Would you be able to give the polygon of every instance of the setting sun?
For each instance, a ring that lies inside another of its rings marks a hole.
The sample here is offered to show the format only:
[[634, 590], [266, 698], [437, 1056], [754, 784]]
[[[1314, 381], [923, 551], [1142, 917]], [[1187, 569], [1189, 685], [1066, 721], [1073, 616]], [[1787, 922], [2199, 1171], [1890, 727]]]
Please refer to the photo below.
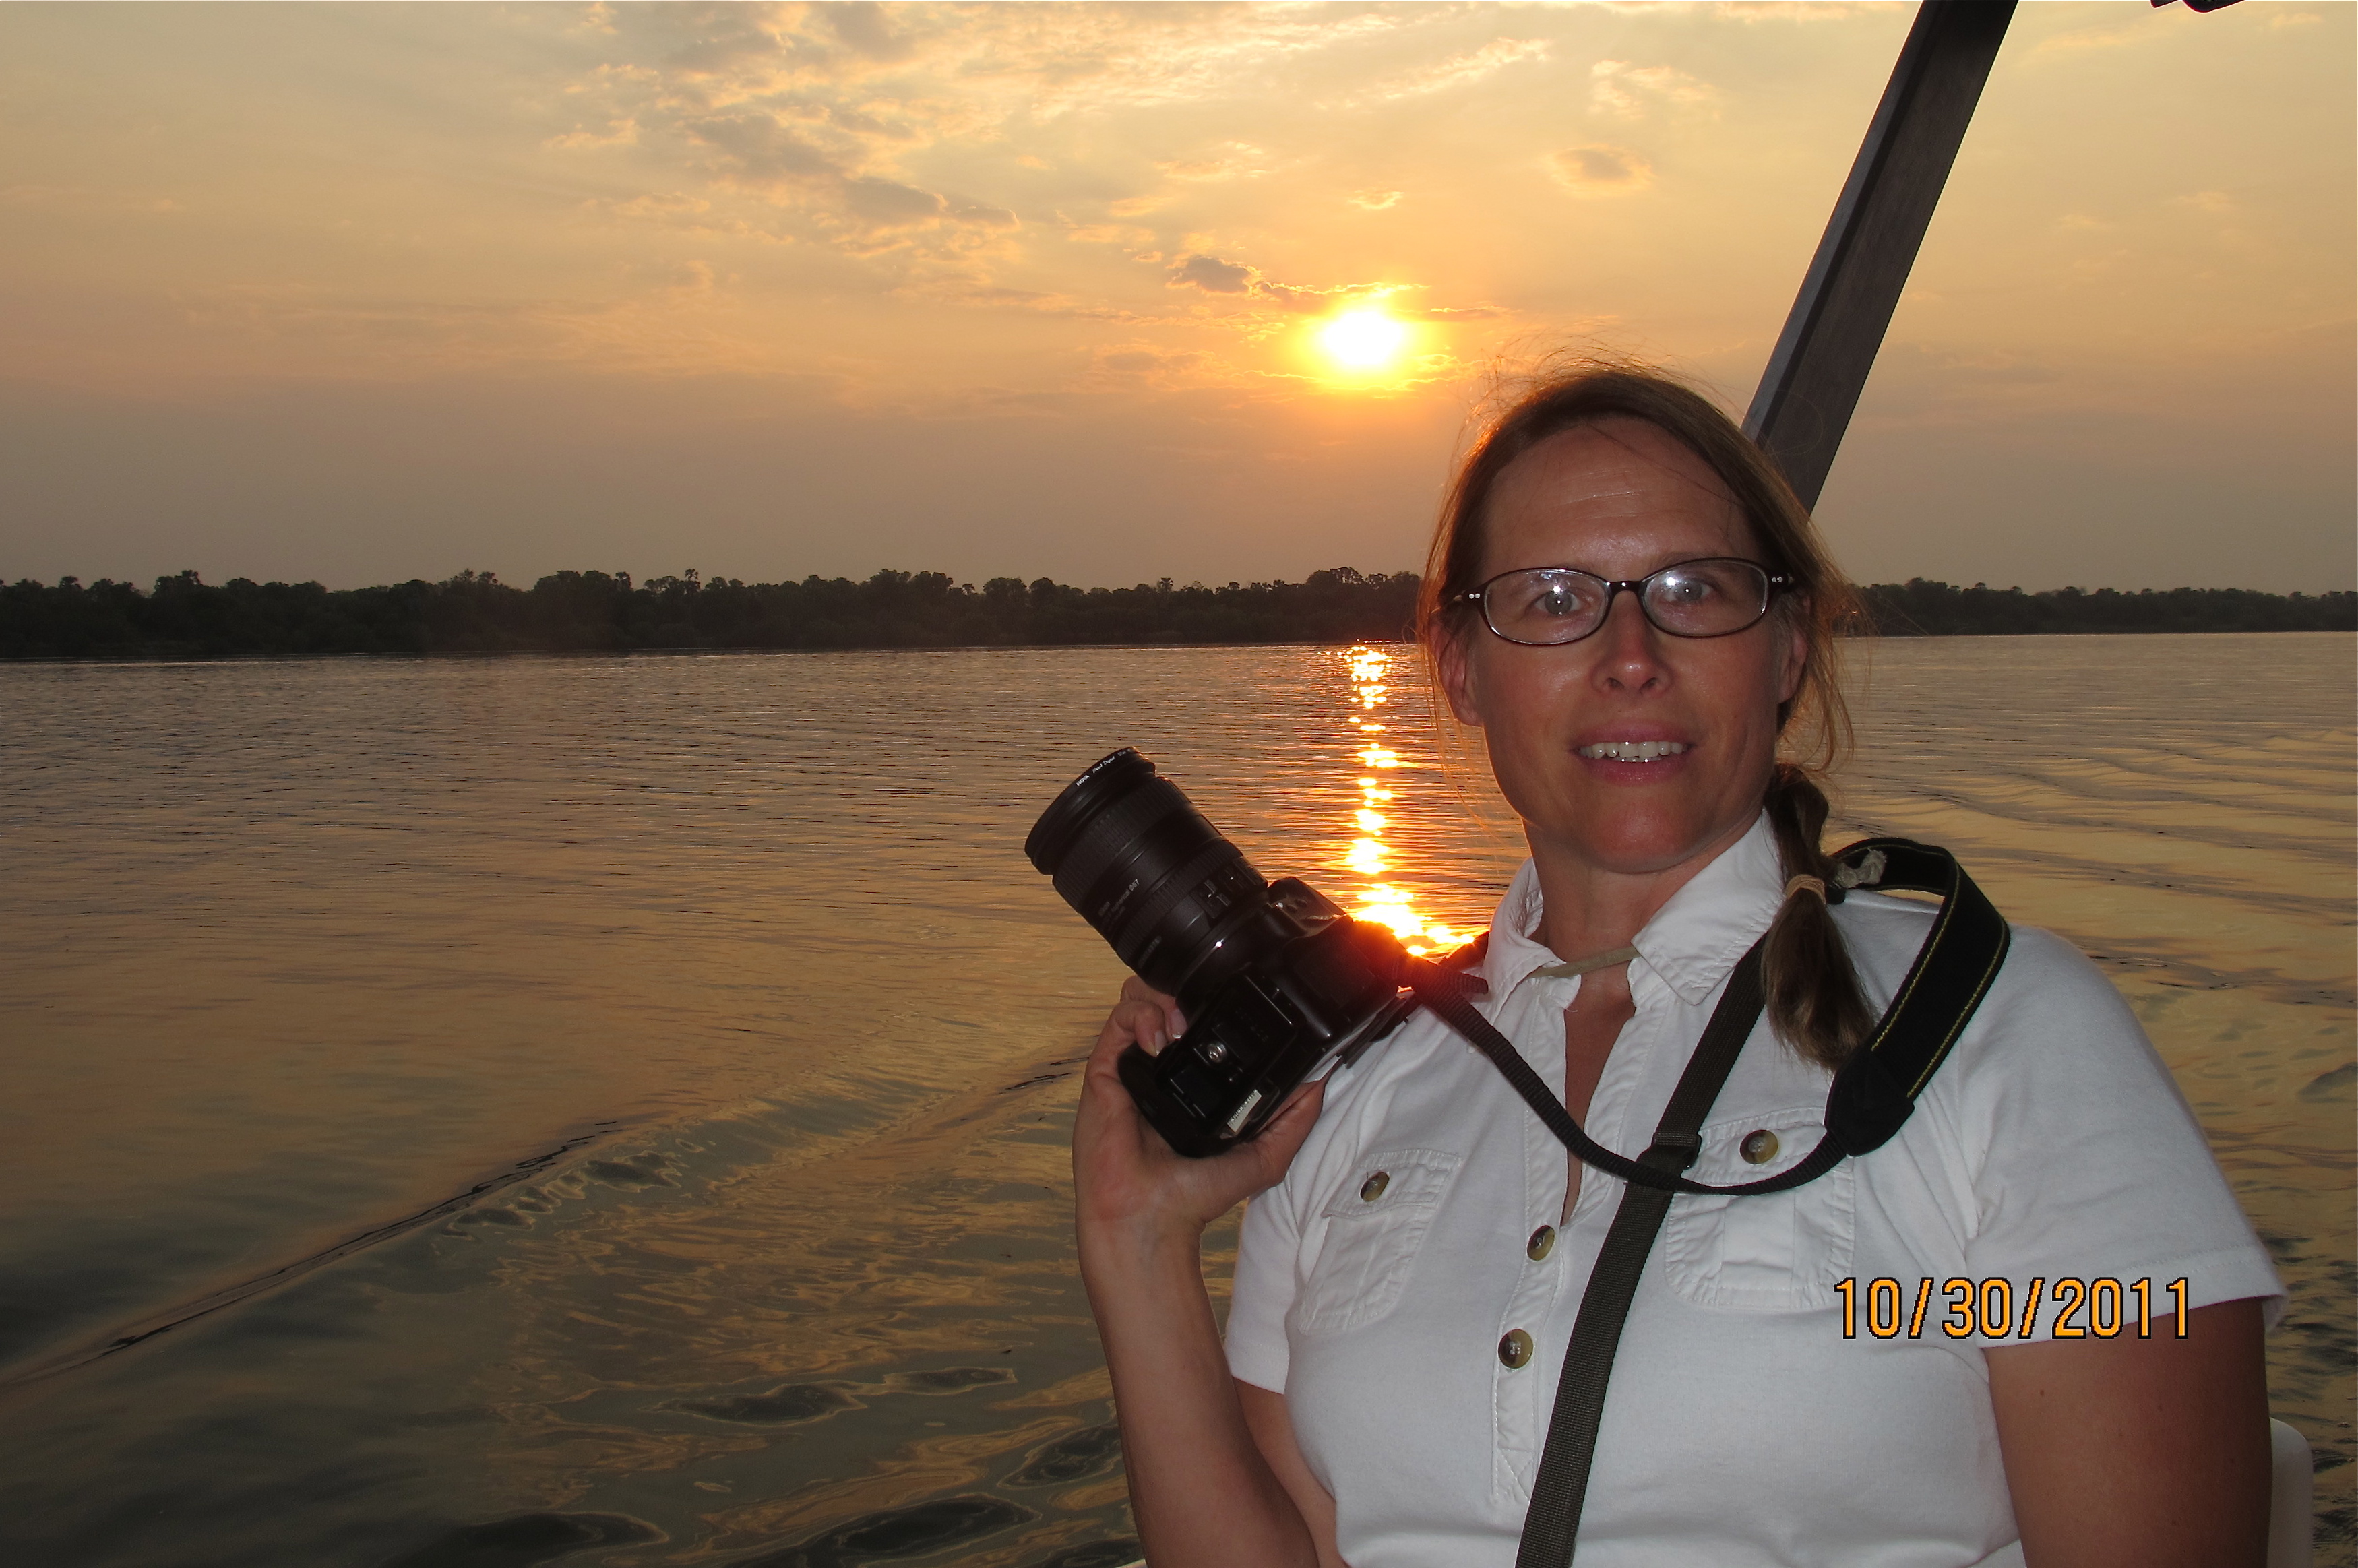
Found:
[[1362, 308], [1340, 313], [1317, 330], [1317, 341], [1324, 353], [1339, 367], [1348, 372], [1364, 373], [1383, 370], [1398, 358], [1409, 337], [1409, 328], [1376, 308]]

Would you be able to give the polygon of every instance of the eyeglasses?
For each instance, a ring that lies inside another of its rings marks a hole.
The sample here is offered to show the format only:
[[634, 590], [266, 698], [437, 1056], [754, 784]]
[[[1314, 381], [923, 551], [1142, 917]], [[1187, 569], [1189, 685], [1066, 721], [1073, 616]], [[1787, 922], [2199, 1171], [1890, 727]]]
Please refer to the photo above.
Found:
[[1744, 631], [1762, 620], [1778, 593], [1794, 586], [1790, 576], [1770, 573], [1756, 562], [1734, 557], [1712, 557], [1680, 562], [1635, 580], [1612, 580], [1570, 568], [1530, 568], [1505, 573], [1455, 598], [1479, 603], [1488, 630], [1506, 641], [1528, 646], [1576, 643], [1595, 633], [1605, 622], [1616, 596], [1626, 590], [1634, 593], [1648, 622], [1665, 633], [1686, 638], [1714, 638]]

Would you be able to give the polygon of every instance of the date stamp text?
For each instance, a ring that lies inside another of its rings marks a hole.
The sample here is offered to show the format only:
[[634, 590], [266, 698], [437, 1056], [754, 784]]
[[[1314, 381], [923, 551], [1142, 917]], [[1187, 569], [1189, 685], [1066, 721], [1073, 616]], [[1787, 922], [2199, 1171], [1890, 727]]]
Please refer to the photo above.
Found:
[[2151, 1336], [2157, 1332], [2156, 1307], [2159, 1305], [2158, 1331], [2166, 1336], [2187, 1336], [2187, 1278], [2177, 1279], [2156, 1291], [2149, 1278], [2125, 1282], [2113, 1277], [2046, 1279], [2035, 1276], [2028, 1281], [2017, 1313], [2013, 1282], [2006, 1278], [1935, 1280], [1924, 1276], [1910, 1293], [1897, 1278], [1842, 1279], [1833, 1285], [1842, 1297], [1843, 1338], [1856, 1338], [1862, 1328], [1874, 1338], [1920, 1338], [1931, 1327], [1952, 1338], [2032, 1338], [2045, 1313], [2054, 1338]]

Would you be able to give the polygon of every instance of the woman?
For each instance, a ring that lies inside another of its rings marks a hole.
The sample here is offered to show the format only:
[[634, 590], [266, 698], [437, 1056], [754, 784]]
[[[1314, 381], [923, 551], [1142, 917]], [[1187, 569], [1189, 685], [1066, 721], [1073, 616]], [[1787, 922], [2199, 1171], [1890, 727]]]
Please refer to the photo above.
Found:
[[[1804, 1185], [1774, 1195], [1676, 1198], [1641, 1277], [1615, 1364], [1579, 1534], [1579, 1563], [2256, 1566], [2264, 1549], [2268, 1464], [2261, 1314], [2281, 1290], [2168, 1076], [2113, 989], [2068, 945], [2021, 928], [1996, 984], [1898, 1138]], [[1804, 735], [1830, 760], [1845, 736], [1832, 639], [1851, 601], [1799, 504], [1765, 458], [1708, 402], [1665, 376], [1629, 367], [1591, 367], [1542, 383], [1504, 415], [1463, 464], [1435, 540], [1419, 628], [1453, 713], [1476, 727], [1531, 848], [1477, 960], [1486, 1011], [1601, 1143], [1640, 1152], [1737, 959], [1764, 933], [1768, 1007], [1710, 1114], [1693, 1179], [1719, 1185], [1776, 1174], [1817, 1143], [1831, 1074], [1889, 1000], [1930, 924], [1926, 905], [1865, 894], [1827, 905], [1823, 796], [1794, 751]], [[1566, 1342], [1622, 1183], [1574, 1163], [1494, 1068], [1428, 1013], [1292, 1104], [1255, 1142], [1206, 1162], [1179, 1159], [1135, 1116], [1112, 1064], [1132, 1041], [1159, 1049], [1185, 1022], [1133, 979], [1090, 1061], [1075, 1143], [1081, 1260], [1112, 1370], [1139, 1530], [1152, 1564], [1511, 1564]], [[2018, 1325], [2034, 1278], [2060, 1303], [2064, 1279], [2147, 1283], [2149, 1331], [2057, 1337], [2053, 1310]], [[1201, 1228], [1250, 1194], [1225, 1347], [1199, 1279]], [[1920, 1330], [1880, 1338], [1860, 1322], [1875, 1278], [1935, 1292]], [[1952, 1278], [1989, 1317], [1943, 1318]]]

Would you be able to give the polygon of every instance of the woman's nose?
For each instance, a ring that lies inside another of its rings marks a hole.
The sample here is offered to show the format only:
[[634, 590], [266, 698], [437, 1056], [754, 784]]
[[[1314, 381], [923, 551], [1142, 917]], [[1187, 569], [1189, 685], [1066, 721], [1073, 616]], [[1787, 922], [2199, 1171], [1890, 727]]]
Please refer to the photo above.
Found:
[[1668, 671], [1661, 646], [1664, 636], [1643, 613], [1643, 607], [1637, 591], [1616, 592], [1595, 638], [1599, 645], [1599, 680], [1615, 688], [1638, 692], [1667, 682]]

